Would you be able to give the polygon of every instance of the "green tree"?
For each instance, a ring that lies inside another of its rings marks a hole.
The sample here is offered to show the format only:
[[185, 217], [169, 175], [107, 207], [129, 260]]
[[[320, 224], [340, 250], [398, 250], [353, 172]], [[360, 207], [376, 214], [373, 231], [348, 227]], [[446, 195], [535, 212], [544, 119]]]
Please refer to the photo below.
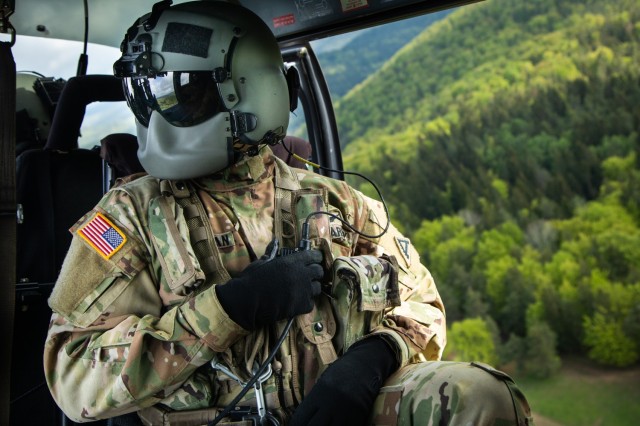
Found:
[[448, 334], [447, 354], [445, 358], [456, 361], [477, 361], [494, 365], [498, 360], [494, 340], [487, 322], [481, 318], [473, 318], [453, 323]]
[[561, 360], [557, 354], [556, 345], [556, 336], [550, 326], [545, 322], [536, 322], [528, 327], [526, 342], [526, 353], [523, 363], [525, 372], [530, 375], [541, 378], [546, 378], [551, 376], [558, 371], [561, 365]]
[[514, 363], [518, 373], [524, 373], [524, 363], [526, 359], [527, 343], [525, 337], [514, 335], [516, 334], [511, 334], [507, 340], [498, 348], [498, 353], [501, 365], [505, 365], [510, 363]]
[[592, 317], [585, 317], [584, 321], [585, 335], [585, 343], [590, 348], [588, 354], [591, 359], [602, 364], [623, 367], [628, 366], [638, 361], [640, 355], [638, 351], [638, 343], [627, 336], [624, 332], [622, 322], [611, 317], [604, 311], [600, 311], [595, 313]]
[[[462, 319], [468, 315], [467, 309], [472, 309], [479, 313], [483, 310], [481, 297], [483, 292], [479, 289], [475, 289], [475, 280], [470, 272], [476, 239], [474, 227], [466, 225], [460, 216], [445, 216], [437, 220], [431, 221], [424, 221], [413, 237], [414, 244], [421, 256], [422, 261], [428, 266], [436, 281], [442, 298], [446, 306], [448, 320], [452, 322]], [[480, 296], [470, 304], [466, 302], [470, 290], [477, 293], [471, 293], [472, 297]]]

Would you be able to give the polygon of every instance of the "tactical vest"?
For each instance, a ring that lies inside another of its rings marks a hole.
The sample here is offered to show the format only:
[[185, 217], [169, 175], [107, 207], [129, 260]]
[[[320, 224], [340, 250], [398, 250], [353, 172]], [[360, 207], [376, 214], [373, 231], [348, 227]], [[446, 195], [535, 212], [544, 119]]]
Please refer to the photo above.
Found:
[[[170, 206], [176, 203], [181, 209], [189, 231], [190, 244], [175, 237], [172, 242], [176, 247], [181, 262], [187, 264], [183, 274], [170, 276], [167, 280], [172, 291], [183, 296], [197, 290], [204, 284], [223, 283], [232, 278], [225, 268], [215, 239], [216, 233], [208, 217], [209, 212], [200, 198], [206, 194], [198, 194], [199, 190], [190, 182], [160, 180], [160, 191], [162, 196], [158, 198], [159, 209], [167, 222], [175, 221]], [[277, 357], [280, 368], [274, 370], [274, 374], [264, 385], [266, 404], [271, 409], [281, 409], [285, 407], [292, 407], [302, 400], [302, 391], [297, 369], [300, 338], [304, 336], [304, 344], [316, 351], [322, 363], [327, 366], [338, 357], [331, 342], [337, 328], [329, 303], [325, 297], [320, 303], [310, 313], [296, 317], [296, 324], [280, 349]], [[294, 170], [276, 158], [274, 183], [275, 189], [274, 225], [273, 232], [281, 247], [295, 248], [300, 238], [300, 231], [302, 224], [310, 213], [327, 207], [327, 193], [322, 190], [302, 189]], [[232, 380], [221, 380], [218, 406], [224, 406], [241, 388]], [[317, 230], [322, 227], [311, 226], [311, 237], [313, 246], [325, 249], [325, 253], [330, 253], [327, 249], [330, 243], [330, 234], [320, 235]], [[257, 336], [253, 349], [245, 363], [259, 362], [262, 354], [257, 352], [268, 348], [266, 336]], [[168, 418], [167, 410], [158, 408], [143, 411], [143, 415], [150, 419]], [[222, 353], [222, 362], [232, 364], [231, 354]], [[242, 376], [242, 369], [235, 365], [227, 365], [231, 370]], [[316, 225], [316, 222], [326, 221], [326, 217], [312, 217], [309, 221]], [[202, 419], [201, 409], [187, 418]], [[277, 324], [275, 332], [281, 332], [286, 321]], [[161, 264], [169, 263], [171, 259], [165, 259]], [[179, 418], [184, 419], [184, 411]], [[180, 420], [177, 424], [187, 424]], [[333, 260], [327, 259], [328, 265]]]
[[[358, 288], [358, 300], [348, 288], [357, 277], [357, 266], [348, 265], [349, 259], [339, 258], [339, 263], [355, 272], [349, 276], [334, 276], [333, 297], [318, 297], [313, 310], [307, 314], [298, 316], [287, 338], [280, 348], [274, 364], [274, 374], [263, 385], [267, 407], [285, 417], [301, 400], [315, 382], [315, 377], [299, 377], [298, 365], [314, 364], [316, 378], [325, 368], [337, 358], [336, 348], [343, 351], [358, 338], [369, 331], [370, 325], [381, 323], [384, 308], [389, 306], [388, 295], [397, 295], [397, 281], [392, 291], [376, 286], [369, 288]], [[179, 295], [185, 295], [215, 283], [223, 283], [232, 278], [224, 266], [215, 238], [216, 234], [208, 217], [216, 212], [208, 211], [200, 197], [204, 196], [192, 183], [163, 180], [160, 184], [159, 208], [167, 222], [175, 221], [170, 206], [175, 203], [181, 208], [189, 233], [190, 243], [175, 238], [176, 251], [186, 265], [183, 275], [169, 277], [171, 290]], [[332, 228], [326, 215], [312, 215], [313, 211], [326, 211], [328, 207], [328, 195], [326, 189], [303, 189], [294, 170], [275, 157], [275, 178], [274, 234], [284, 248], [296, 248], [301, 238], [302, 223], [309, 221], [310, 237], [312, 247], [320, 249], [325, 253], [326, 270], [330, 270], [335, 258], [331, 251]], [[235, 375], [247, 377], [247, 371], [254, 362], [261, 363], [269, 350], [269, 336], [261, 332], [251, 334], [253, 339], [244, 361], [246, 366], [235, 365], [231, 350], [219, 354], [219, 358]], [[157, 405], [141, 411], [141, 417], [150, 424], [164, 419], [162, 423], [175, 425], [198, 424], [205, 418], [210, 419], [215, 410], [194, 410], [192, 415], [179, 411], [179, 419], [188, 418], [196, 422], [169, 421], [171, 412]], [[234, 380], [227, 380], [219, 373], [217, 407], [225, 407], [241, 389]], [[275, 324], [271, 337], [277, 338], [283, 330], [286, 320]], [[347, 319], [338, 324], [333, 314], [334, 310]], [[242, 404], [253, 405], [251, 390]], [[311, 358], [301, 362], [300, 356]], [[349, 317], [357, 317], [356, 321], [349, 321]], [[166, 258], [163, 265], [171, 260]], [[400, 304], [395, 299], [393, 305]]]

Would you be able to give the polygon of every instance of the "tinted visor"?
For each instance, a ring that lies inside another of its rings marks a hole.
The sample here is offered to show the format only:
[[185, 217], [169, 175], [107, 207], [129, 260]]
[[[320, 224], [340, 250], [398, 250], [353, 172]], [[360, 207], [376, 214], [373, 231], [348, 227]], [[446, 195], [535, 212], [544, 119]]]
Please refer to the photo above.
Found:
[[188, 127], [202, 123], [225, 109], [211, 71], [183, 72], [176, 72], [159, 73], [156, 77], [144, 78], [127, 77], [123, 79], [124, 89], [128, 104], [138, 120], [143, 126], [148, 126], [152, 110], [162, 115], [165, 120], [175, 126], [182, 127]]

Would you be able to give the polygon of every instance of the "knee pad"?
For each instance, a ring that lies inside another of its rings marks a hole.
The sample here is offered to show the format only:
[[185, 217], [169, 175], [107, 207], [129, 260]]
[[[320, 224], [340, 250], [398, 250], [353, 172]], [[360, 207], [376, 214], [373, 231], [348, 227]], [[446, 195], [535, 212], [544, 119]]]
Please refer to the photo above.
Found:
[[[410, 425], [417, 421], [421, 424], [458, 424], [491, 425], [497, 423], [519, 425], [533, 425], [530, 409], [525, 397], [508, 375], [486, 364], [436, 361], [409, 365], [400, 370], [389, 379], [381, 390], [374, 413], [373, 424], [391, 424]], [[397, 418], [397, 424], [389, 420]]]
[[520, 425], [533, 425], [533, 419], [531, 415], [531, 410], [528, 402], [525, 396], [515, 383], [515, 382], [509, 375], [486, 364], [478, 362], [471, 362], [470, 365], [480, 369], [489, 374], [500, 382], [504, 383], [509, 393], [515, 416], [515, 424]]

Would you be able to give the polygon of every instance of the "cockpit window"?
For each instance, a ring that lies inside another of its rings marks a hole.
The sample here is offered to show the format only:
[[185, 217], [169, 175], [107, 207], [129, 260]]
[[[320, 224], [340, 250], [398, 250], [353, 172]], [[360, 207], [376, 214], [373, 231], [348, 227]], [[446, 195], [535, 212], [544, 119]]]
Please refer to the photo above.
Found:
[[[18, 71], [28, 71], [37, 73], [46, 77], [61, 78], [67, 80], [76, 74], [78, 58], [83, 49], [82, 43], [72, 41], [19, 36], [12, 50]], [[135, 122], [132, 114], [124, 101], [122, 102], [98, 102], [92, 103], [87, 106], [78, 141], [81, 148], [90, 148], [100, 144], [100, 140], [106, 135], [114, 133], [130, 133], [135, 134]], [[87, 48], [88, 62], [87, 74], [104, 74], [111, 75], [113, 63], [120, 57], [119, 49], [90, 43]], [[39, 52], [35, 56], [32, 52]]]

